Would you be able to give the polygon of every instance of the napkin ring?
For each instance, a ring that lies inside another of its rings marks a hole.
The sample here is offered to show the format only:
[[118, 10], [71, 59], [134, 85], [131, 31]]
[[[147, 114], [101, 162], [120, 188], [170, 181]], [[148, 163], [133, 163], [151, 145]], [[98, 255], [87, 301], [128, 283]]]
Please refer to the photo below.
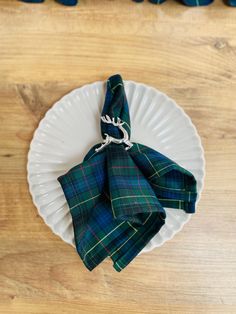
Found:
[[114, 116], [111, 120], [110, 116], [106, 115], [105, 116], [101, 116], [101, 119], [104, 123], [111, 124], [119, 128], [123, 134], [123, 138], [118, 139], [109, 135], [110, 134], [105, 133], [105, 137], [106, 136], [100, 147], [96, 148], [95, 151], [98, 152], [100, 151], [111, 143], [120, 144], [125, 144], [128, 146], [124, 149], [127, 150], [129, 149], [134, 145], [130, 142], [128, 133], [126, 130], [123, 126], [123, 124], [126, 124], [118, 117], [115, 122], [115, 120]]

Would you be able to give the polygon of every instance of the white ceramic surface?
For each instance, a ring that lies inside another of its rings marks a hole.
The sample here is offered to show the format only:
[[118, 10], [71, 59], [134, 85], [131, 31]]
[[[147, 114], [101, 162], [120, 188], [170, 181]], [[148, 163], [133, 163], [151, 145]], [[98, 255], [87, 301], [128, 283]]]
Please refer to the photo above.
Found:
[[[67, 243], [74, 245], [74, 239], [72, 221], [62, 189], [57, 181], [57, 177], [65, 173], [72, 167], [81, 162], [85, 154], [93, 144], [101, 142], [100, 127], [100, 117], [105, 95], [105, 82], [97, 82], [77, 89], [66, 95], [50, 109], [40, 123], [31, 142], [27, 165], [29, 186], [33, 201], [45, 223], [59, 236]], [[151, 87], [130, 81], [125, 81], [125, 88], [129, 104], [132, 127], [132, 134], [131, 141], [138, 142], [153, 148], [169, 157], [193, 173], [197, 180], [197, 186], [199, 197], [203, 187], [204, 175], [204, 155], [199, 136], [189, 117], [184, 112], [175, 102], [164, 94]], [[142, 252], [148, 251], [161, 245], [176, 234], [190, 218], [189, 214], [177, 209], [167, 209], [167, 218], [166, 223], [161, 230], [149, 243]]]

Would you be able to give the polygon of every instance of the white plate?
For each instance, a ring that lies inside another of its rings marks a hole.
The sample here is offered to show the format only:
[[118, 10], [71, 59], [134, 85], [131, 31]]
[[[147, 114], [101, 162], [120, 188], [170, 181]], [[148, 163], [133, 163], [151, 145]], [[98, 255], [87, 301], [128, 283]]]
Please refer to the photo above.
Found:
[[[84, 156], [91, 146], [101, 141], [100, 128], [100, 116], [104, 101], [105, 93], [105, 82], [96, 82], [77, 89], [65, 96], [52, 107], [41, 121], [38, 128], [35, 132], [30, 146], [27, 169], [29, 186], [33, 201], [45, 223], [59, 236], [67, 243], [74, 245], [74, 236], [71, 215], [62, 190], [56, 178], [65, 173], [72, 167], [81, 162]], [[131, 141], [137, 142], [153, 148], [172, 159], [193, 173], [196, 179], [199, 197], [203, 187], [204, 173], [204, 154], [198, 134], [190, 119], [175, 102], [164, 94], [153, 88], [130, 81], [125, 81], [125, 88], [129, 104], [132, 127]], [[141, 252], [145, 252], [160, 246], [178, 232], [189, 219], [191, 215], [187, 214], [183, 211], [175, 209], [167, 209], [167, 216], [166, 223], [159, 232]]]

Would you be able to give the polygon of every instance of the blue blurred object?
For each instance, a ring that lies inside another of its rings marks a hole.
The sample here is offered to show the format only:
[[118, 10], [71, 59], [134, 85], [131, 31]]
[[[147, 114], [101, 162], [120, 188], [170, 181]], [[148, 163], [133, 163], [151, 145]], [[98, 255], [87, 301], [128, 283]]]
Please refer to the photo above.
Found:
[[[58, 3], [69, 6], [73, 6], [77, 4], [78, 2], [78, 0], [56, 0]], [[29, 3], [41, 3], [45, 1], [43, 0], [21, 0], [21, 1]]]
[[210, 4], [215, 0], [183, 0], [181, 1], [184, 5], [189, 6], [205, 6]]
[[154, 4], [161, 4], [166, 1], [164, 0], [150, 0], [148, 1]]
[[[176, 0], [187, 6], [205, 6], [210, 4], [215, 0]], [[54, 0], [57, 2], [64, 5], [69, 6], [73, 6], [77, 4], [78, 2], [78, 0]], [[43, 0], [19, 0], [21, 1], [29, 3], [41, 3], [45, 1]], [[236, 0], [223, 0], [225, 1], [227, 5], [232, 6], [236, 6]], [[160, 4], [166, 1], [167, 0], [147, 0], [151, 3], [156, 4]], [[135, 2], [140, 3], [144, 1], [145, 0], [132, 0]]]
[[236, 7], [236, 0], [227, 0], [226, 3], [227, 5], [231, 6]]
[[73, 6], [77, 4], [78, 2], [78, 0], [56, 0], [58, 3], [69, 6]]
[[[180, 2], [187, 6], [203, 6], [211, 4], [214, 0], [181, 0]], [[167, 0], [150, 0], [148, 1], [154, 4], [160, 4], [166, 1]], [[134, 0], [132, 1], [138, 2], [140, 2], [138, 3], [145, 1], [143, 0]], [[227, 0], [230, 1], [235, 3], [236, 6], [236, 0]]]
[[45, 1], [43, 0], [21, 0], [22, 2], [33, 3], [41, 3]]

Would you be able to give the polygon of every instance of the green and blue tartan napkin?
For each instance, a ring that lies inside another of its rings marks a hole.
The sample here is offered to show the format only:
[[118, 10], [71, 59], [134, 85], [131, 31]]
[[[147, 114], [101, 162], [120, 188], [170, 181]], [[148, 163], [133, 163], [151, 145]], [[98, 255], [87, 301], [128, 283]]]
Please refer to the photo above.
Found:
[[[108, 256], [113, 260], [115, 270], [120, 271], [127, 266], [159, 231], [165, 223], [166, 214], [164, 207], [176, 208], [178, 210], [183, 210], [187, 213], [194, 213], [197, 195], [195, 178], [192, 174], [165, 156], [150, 148], [137, 143], [127, 150], [127, 143], [117, 144], [112, 142], [99, 151], [101, 144], [93, 146], [85, 157], [83, 162], [74, 167], [65, 174], [58, 178], [69, 206], [73, 222], [75, 242], [78, 253], [87, 268], [91, 271]], [[128, 104], [121, 75], [114, 75], [108, 79], [106, 96], [102, 114], [106, 119], [113, 118], [115, 122], [121, 119], [124, 130], [130, 136], [131, 129]], [[108, 135], [114, 138], [121, 138], [122, 132], [118, 127], [110, 123], [106, 123], [103, 118], [101, 125], [101, 131], [105, 142]]]

